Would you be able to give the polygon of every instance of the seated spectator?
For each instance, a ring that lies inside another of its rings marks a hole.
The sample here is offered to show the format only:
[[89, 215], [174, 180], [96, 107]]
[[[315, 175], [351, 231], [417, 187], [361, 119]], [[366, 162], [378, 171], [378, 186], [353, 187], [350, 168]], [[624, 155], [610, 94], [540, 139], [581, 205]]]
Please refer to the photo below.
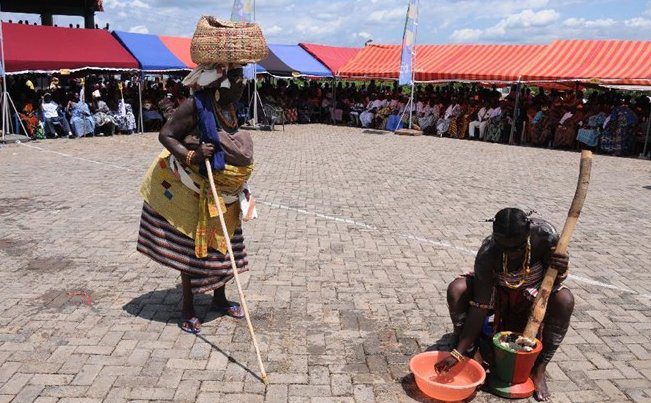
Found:
[[51, 137], [55, 138], [59, 136], [55, 127], [59, 127], [70, 137], [74, 136], [67, 120], [60, 111], [61, 109], [57, 103], [53, 101], [50, 93], [46, 93], [43, 98], [43, 101], [41, 105], [41, 109], [43, 116], [43, 120], [45, 128], [45, 133], [46, 137]]
[[361, 126], [360, 116], [364, 111], [365, 110], [364, 105], [359, 98], [351, 105], [349, 116], [350, 116], [351, 124], [354, 126]]
[[573, 148], [575, 144], [575, 140], [578, 132], [579, 124], [583, 119], [582, 109], [583, 105], [579, 103], [579, 105], [570, 107], [568, 111], [564, 115], [559, 122], [559, 124], [556, 128], [553, 144], [555, 148]]
[[78, 93], [75, 93], [67, 108], [68, 113], [70, 113], [71, 117], [70, 121], [76, 138], [87, 136], [93, 136], [95, 128], [95, 123], [89, 107], [87, 103], [81, 101]]
[[424, 135], [427, 130], [429, 133], [429, 128], [433, 126], [437, 118], [434, 114], [434, 106], [433, 108], [434, 100], [432, 99], [427, 99], [427, 101], [423, 103], [423, 105], [420, 113], [417, 114], [417, 121], [420, 128], [424, 133]]
[[489, 115], [487, 130], [485, 137], [485, 140], [491, 142], [500, 142], [503, 132], [503, 111], [502, 104], [498, 103], [492, 110]]
[[460, 106], [456, 101], [456, 99], [452, 99], [450, 104], [446, 110], [443, 117], [439, 119], [436, 125], [437, 134], [441, 137], [448, 133], [452, 119], [456, 119], [460, 115], [461, 111]]
[[93, 91], [94, 107], [95, 112], [93, 116], [95, 123], [95, 134], [101, 136], [112, 136], [115, 132], [117, 124], [116, 120], [114, 119], [108, 106], [101, 98], [99, 90]]
[[385, 106], [377, 111], [374, 118], [373, 127], [377, 129], [383, 130], [386, 126], [387, 121], [388, 117], [392, 114], [393, 110], [390, 106], [388, 100]]
[[22, 112], [19, 112], [19, 118], [23, 125], [26, 131], [26, 135], [32, 139], [43, 138], [43, 132], [40, 126], [38, 117], [32, 102], [28, 100], [22, 108]]
[[150, 100], [146, 99], [143, 103], [143, 118], [144, 130], [149, 132], [154, 131], [160, 130], [163, 124], [164, 120], [162, 115], [158, 111]]
[[597, 107], [590, 107], [586, 112], [583, 120], [579, 123], [580, 129], [578, 130], [577, 139], [583, 146], [593, 150], [598, 146], [602, 131], [602, 128], [607, 117], [606, 113]]
[[635, 141], [635, 129], [638, 119], [637, 117], [629, 107], [628, 102], [624, 100], [617, 100], [617, 105], [611, 112], [604, 131], [600, 147], [602, 151], [617, 156], [624, 156], [631, 155]]
[[[481, 140], [483, 140], [488, 123], [488, 120], [493, 110], [492, 108], [488, 109], [484, 106], [482, 106], [477, 113], [476, 120], [471, 121], [469, 125], [468, 134], [469, 138], [472, 139], [478, 138]], [[477, 137], [475, 134], [477, 129], [479, 129], [479, 134]]]
[[460, 118], [460, 125], [457, 138], [464, 139], [469, 131], [469, 127], [470, 123], [476, 119], [479, 108], [475, 99], [470, 99], [466, 107], [464, 109], [462, 106], [462, 114]]
[[382, 129], [389, 131], [395, 131], [403, 128], [403, 123], [401, 120], [401, 116], [400, 112], [396, 108], [386, 120], [386, 126]]
[[465, 135], [465, 131], [463, 128], [462, 118], [468, 108], [468, 104], [464, 101], [459, 103], [459, 108], [457, 116], [452, 116], [450, 119], [450, 125], [448, 131], [449, 136], [452, 138], [463, 138]]
[[531, 126], [530, 139], [532, 145], [537, 146], [543, 146], [547, 143], [546, 135], [547, 131], [546, 128], [549, 124], [549, 109], [546, 105], [539, 108], [532, 120]]
[[124, 99], [120, 99], [118, 103], [117, 111], [113, 112], [113, 117], [117, 123], [117, 127], [120, 133], [129, 135], [134, 133], [136, 129], [136, 122], [132, 107], [129, 103], [126, 103]]

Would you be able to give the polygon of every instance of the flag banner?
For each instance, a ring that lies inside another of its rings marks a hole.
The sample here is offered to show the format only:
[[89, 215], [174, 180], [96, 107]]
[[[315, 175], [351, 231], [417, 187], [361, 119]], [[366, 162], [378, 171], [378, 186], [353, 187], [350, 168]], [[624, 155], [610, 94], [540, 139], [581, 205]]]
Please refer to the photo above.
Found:
[[418, 10], [418, 0], [409, 0], [409, 4], [406, 19], [402, 44], [400, 72], [398, 83], [400, 86], [405, 85], [411, 85], [413, 82], [412, 66], [413, 60], [413, 53], [417, 28]]
[[[253, 0], [234, 0], [231, 16], [231, 21], [242, 22], [253, 22]], [[244, 79], [251, 80], [255, 78], [256, 70], [256, 66], [253, 64], [247, 64], [244, 69]]]
[[248, 80], [252, 80], [254, 79], [256, 75], [257, 65], [255, 64], [247, 64], [244, 68], [243, 70], [244, 74], [244, 78]]
[[234, 0], [231, 17], [231, 21], [242, 22], [253, 22], [253, 0]]

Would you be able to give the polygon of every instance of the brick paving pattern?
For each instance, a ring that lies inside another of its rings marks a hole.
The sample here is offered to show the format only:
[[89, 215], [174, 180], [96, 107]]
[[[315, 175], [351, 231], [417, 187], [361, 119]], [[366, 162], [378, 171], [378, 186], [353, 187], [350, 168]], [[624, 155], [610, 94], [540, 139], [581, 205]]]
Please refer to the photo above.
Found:
[[[257, 167], [251, 184], [259, 204], [260, 219], [244, 226], [252, 271], [242, 277], [271, 383], [267, 388], [253, 377], [259, 370], [245, 323], [208, 312], [209, 295], [198, 298], [200, 316], [206, 320], [200, 337], [185, 334], [178, 328], [180, 295], [178, 274], [139, 255], [135, 249], [141, 202], [138, 190], [144, 172], [161, 148], [154, 134], [7, 145], [0, 154], [0, 402], [47, 402], [168, 400], [183, 401], [355, 402], [426, 401], [409, 378], [408, 360], [416, 353], [445, 342], [451, 329], [445, 302], [445, 287], [457, 274], [472, 268], [473, 254], [491, 228], [484, 220], [506, 205], [532, 209], [561, 228], [575, 188], [580, 154], [428, 137], [410, 138], [346, 128], [317, 125], [287, 127], [285, 131], [254, 133]], [[651, 401], [651, 164], [647, 161], [596, 156], [589, 196], [571, 246], [571, 274], [568, 282], [577, 300], [569, 334], [548, 370], [555, 402]], [[474, 401], [499, 401], [480, 391]], [[233, 284], [227, 293], [237, 296]]]

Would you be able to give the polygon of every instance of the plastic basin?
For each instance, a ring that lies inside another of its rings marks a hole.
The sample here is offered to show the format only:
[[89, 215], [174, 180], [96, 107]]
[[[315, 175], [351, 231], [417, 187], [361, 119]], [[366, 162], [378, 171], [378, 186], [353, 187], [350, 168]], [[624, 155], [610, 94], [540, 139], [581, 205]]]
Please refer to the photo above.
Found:
[[436, 351], [420, 353], [410, 360], [410, 370], [414, 375], [417, 386], [423, 393], [432, 398], [444, 401], [454, 401], [463, 400], [469, 397], [474, 393], [476, 388], [484, 382], [486, 375], [485, 371], [479, 363], [472, 359], [468, 359], [454, 366], [448, 373], [442, 374], [437, 374], [435, 370], [435, 364], [441, 360], [449, 356], [450, 352]]

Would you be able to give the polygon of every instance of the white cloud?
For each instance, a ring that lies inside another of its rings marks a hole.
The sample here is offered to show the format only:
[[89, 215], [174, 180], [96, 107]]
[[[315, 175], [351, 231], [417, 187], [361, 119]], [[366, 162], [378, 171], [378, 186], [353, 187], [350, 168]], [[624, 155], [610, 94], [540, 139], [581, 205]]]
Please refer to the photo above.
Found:
[[274, 25], [268, 28], [263, 28], [263, 33], [266, 35], [276, 35], [283, 31], [283, 28], [277, 25]]
[[560, 18], [560, 14], [553, 9], [548, 9], [537, 11], [527, 9], [515, 14], [510, 15], [504, 18], [494, 25], [483, 30], [467, 28], [456, 30], [450, 35], [450, 39], [454, 42], [482, 42], [492, 40], [508, 39], [514, 35], [520, 35], [524, 36], [528, 34], [532, 35], [536, 33], [539, 29], [547, 27], [554, 23]]
[[634, 28], [651, 28], [651, 20], [645, 18], [639, 17], [634, 17], [636, 18], [629, 19], [624, 21], [624, 22], [627, 27]]
[[103, 5], [105, 9], [112, 9], [118, 7], [125, 7], [127, 2], [122, 0], [104, 0]]
[[388, 10], [377, 10], [370, 13], [367, 19], [368, 21], [381, 23], [394, 22], [406, 18], [406, 7], [401, 7]]
[[535, 11], [528, 9], [517, 14], [511, 15], [497, 24], [508, 28], [524, 28], [545, 26], [557, 21], [561, 15], [553, 9], [548, 9], [539, 11]]
[[[650, 28], [647, 24], [651, 17], [651, 0], [421, 0], [417, 43], [469, 42], [480, 43], [546, 43], [558, 38], [592, 39], [612, 38], [649, 40]], [[311, 42], [347, 46], [362, 46], [366, 40], [372, 38], [375, 43], [400, 43], [407, 9], [407, 1], [385, 0], [256, 0], [256, 17], [269, 41], [273, 43], [288, 43]], [[111, 29], [124, 31], [135, 30], [164, 35], [191, 36], [200, 15], [213, 15], [223, 18], [230, 17], [233, 0], [216, 1], [196, 0], [104, 0], [105, 12], [96, 13], [96, 21], [101, 27], [110, 22]], [[83, 25], [83, 17], [55, 16], [55, 23], [65, 27], [70, 23]], [[4, 19], [39, 21], [38, 15], [2, 14]], [[606, 11], [598, 14], [595, 4], [606, 5], [608, 10], [615, 8], [618, 12]]]
[[355, 35], [360, 38], [365, 39], [365, 40], [368, 39], [372, 38], [372, 36], [370, 33], [363, 31], [359, 32], [358, 31]]
[[465, 29], [456, 30], [451, 34], [450, 39], [454, 42], [473, 42], [477, 41], [481, 38], [483, 31], [479, 29], [471, 29], [467, 28]]
[[581, 18], [568, 18], [562, 24], [568, 27], [581, 28], [581, 27], [588, 28], [608, 28], [614, 26], [618, 22], [610, 18], [606, 19], [588, 20]]
[[136, 33], [146, 34], [150, 32], [149, 31], [147, 27], [143, 25], [137, 25], [139, 26], [134, 26], [129, 29], [129, 32]]
[[151, 5], [141, 0], [105, 0], [103, 4], [105, 8], [111, 9], [120, 8], [133, 8], [131, 7], [149, 9]]
[[150, 7], [150, 5], [140, 0], [133, 0], [130, 4], [131, 7], [144, 8], [149, 9]]

